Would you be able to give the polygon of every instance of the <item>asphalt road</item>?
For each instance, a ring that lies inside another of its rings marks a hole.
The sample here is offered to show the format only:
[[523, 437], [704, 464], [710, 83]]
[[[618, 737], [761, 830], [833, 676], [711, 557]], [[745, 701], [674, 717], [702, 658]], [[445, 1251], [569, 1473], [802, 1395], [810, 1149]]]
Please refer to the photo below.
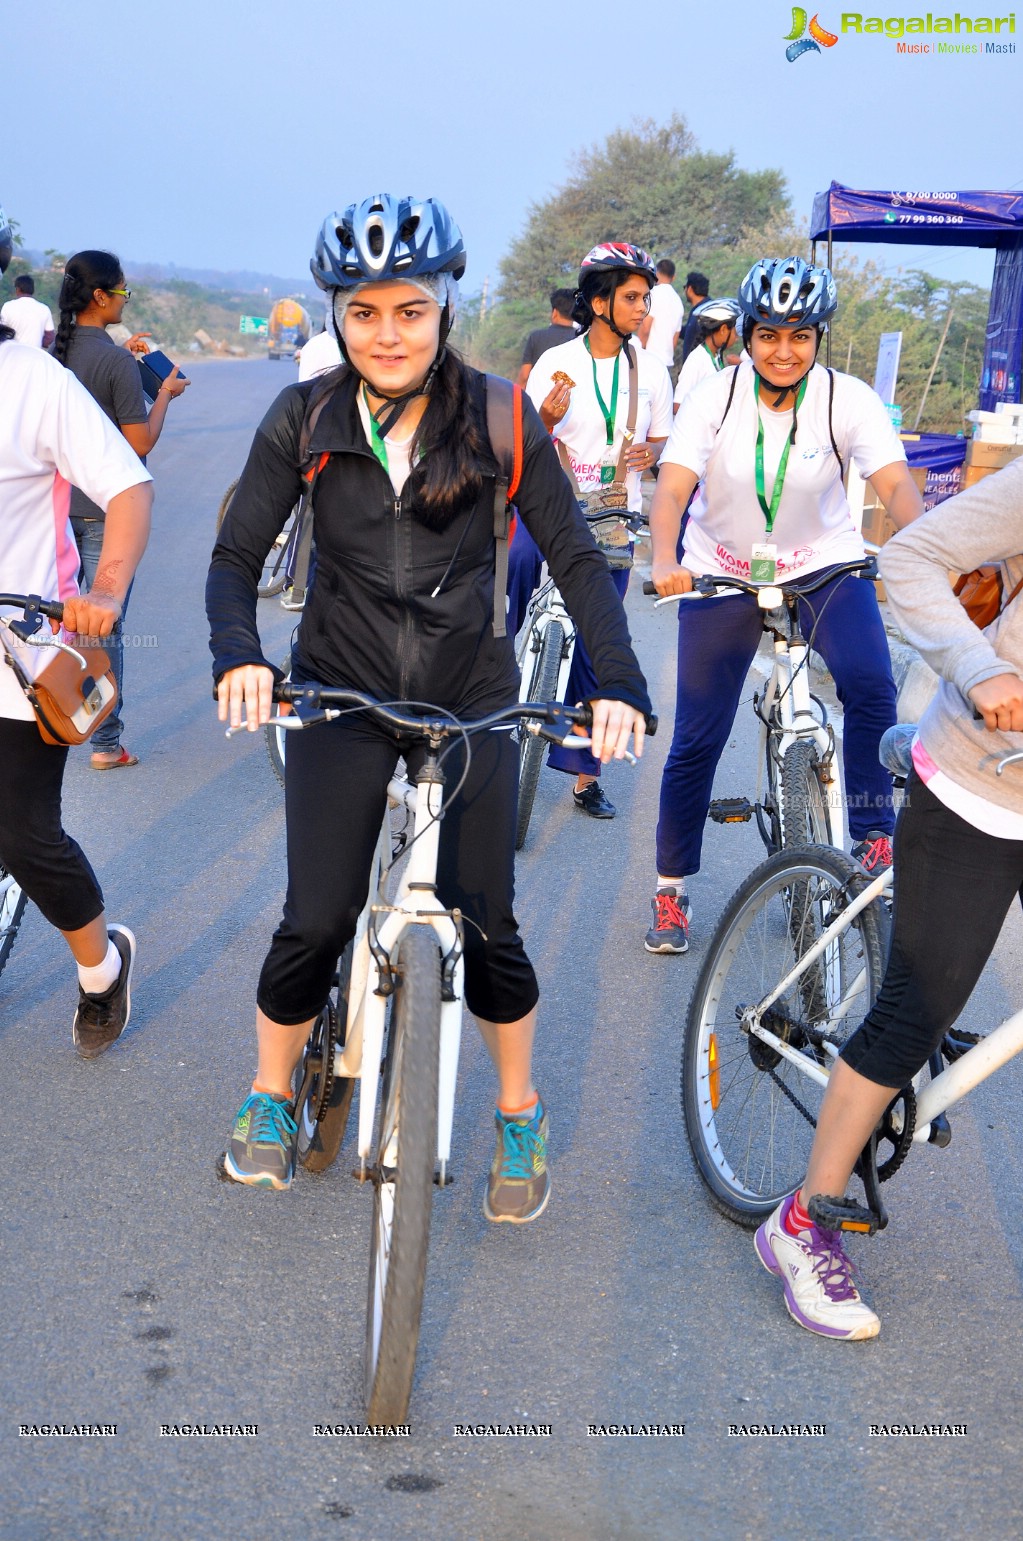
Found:
[[[335, 1169], [279, 1195], [225, 1186], [214, 1167], [252, 1073], [254, 981], [284, 893], [283, 808], [260, 739], [227, 742], [214, 721], [202, 595], [216, 508], [266, 403], [294, 374], [288, 363], [190, 365], [193, 380], [151, 461], [158, 488], [154, 535], [128, 611], [126, 741], [142, 763], [124, 776], [97, 776], [79, 751], [66, 778], [66, 821], [98, 868], [112, 917], [131, 923], [140, 941], [132, 1022], [126, 1037], [100, 1061], [80, 1062], [70, 1044], [74, 973], [60, 939], [31, 908], [0, 984], [0, 1080], [4, 1129], [0, 1528], [4, 1541], [203, 1541], [276, 1532], [316, 1538], [712, 1538], [1011, 1536], [1023, 1528], [1019, 1478], [1023, 1233], [1017, 1068], [1007, 1068], [954, 1114], [951, 1150], [917, 1149], [887, 1191], [894, 1218], [885, 1236], [854, 1248], [864, 1288], [883, 1320], [872, 1344], [826, 1344], [797, 1329], [744, 1233], [712, 1210], [688, 1157], [678, 1106], [679, 1026], [714, 916], [761, 853], [753, 827], [709, 828], [688, 958], [644, 954], [659, 771], [671, 729], [675, 621], [631, 593], [632, 629], [665, 725], [639, 768], [609, 773], [618, 820], [595, 824], [572, 808], [567, 779], [545, 770], [519, 875], [518, 913], [544, 990], [537, 1076], [551, 1110], [554, 1191], [547, 1215], [527, 1228], [488, 1226], [480, 1204], [492, 1147], [491, 1074], [471, 1024], [464, 1037], [455, 1125], [455, 1186], [436, 1197], [422, 1335], [407, 1439], [317, 1438], [313, 1426], [359, 1423], [370, 1196], [350, 1179], [351, 1140]], [[978, 1028], [1022, 1004], [1020, 915], [1014, 912], [966, 1019]], [[719, 775], [720, 794], [751, 790], [754, 739], [744, 711]], [[966, 1424], [965, 1437], [875, 1437], [871, 1424]], [[116, 1424], [116, 1436], [86, 1438], [25, 1437], [20, 1425]], [[160, 1425], [258, 1424], [255, 1437], [173, 1438]], [[273, 599], [259, 607], [269, 652], [285, 652], [292, 621]], [[816, 1439], [731, 1435], [729, 1425], [827, 1424]], [[551, 1425], [548, 1438], [456, 1436], [454, 1425]], [[652, 1438], [589, 1435], [588, 1425], [685, 1425], [685, 1435]], [[970, 895], [948, 894], [970, 925]]]

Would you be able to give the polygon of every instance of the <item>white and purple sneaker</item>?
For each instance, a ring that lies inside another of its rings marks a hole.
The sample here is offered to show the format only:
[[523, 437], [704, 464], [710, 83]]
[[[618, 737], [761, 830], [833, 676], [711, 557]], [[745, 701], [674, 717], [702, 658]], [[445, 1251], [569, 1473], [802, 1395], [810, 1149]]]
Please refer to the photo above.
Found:
[[788, 1196], [756, 1232], [755, 1245], [758, 1258], [767, 1269], [782, 1280], [786, 1307], [794, 1320], [809, 1331], [834, 1339], [861, 1340], [875, 1337], [880, 1331], [880, 1319], [861, 1299], [852, 1281], [852, 1266], [843, 1249], [840, 1232], [823, 1230], [813, 1224], [793, 1237], [785, 1225], [795, 1194]]

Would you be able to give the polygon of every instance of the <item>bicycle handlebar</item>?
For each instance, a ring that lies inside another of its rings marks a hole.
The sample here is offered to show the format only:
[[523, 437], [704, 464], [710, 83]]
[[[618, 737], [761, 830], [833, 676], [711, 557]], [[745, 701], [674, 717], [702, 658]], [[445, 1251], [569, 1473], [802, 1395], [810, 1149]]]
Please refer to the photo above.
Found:
[[2, 593], [0, 597], [0, 606], [8, 606], [20, 608], [26, 617], [23, 623], [12, 623], [12, 628], [21, 636], [21, 627], [28, 627], [28, 635], [33, 634], [38, 628], [38, 617], [43, 616], [61, 622], [63, 615], [63, 602], [43, 600], [40, 596]]
[[665, 602], [693, 597], [712, 597], [719, 589], [731, 589], [756, 596], [768, 589], [778, 589], [787, 603], [813, 593], [838, 576], [857, 575], [866, 579], [874, 579], [879, 575], [873, 555], [862, 559], [830, 568], [814, 581], [784, 584], [778, 582], [755, 584], [739, 578], [714, 575], [705, 575], [695, 578], [692, 590], [678, 594], [660, 596], [651, 580], [644, 581], [642, 591], [644, 595], [652, 595]]
[[[565, 730], [574, 725], [589, 727], [592, 722], [592, 710], [588, 704], [573, 708], [557, 703], [516, 703], [479, 719], [463, 722], [452, 715], [440, 717], [405, 715], [395, 710], [393, 703], [382, 703], [358, 691], [312, 684], [300, 685], [286, 681], [275, 685], [273, 697], [276, 701], [310, 709], [314, 714], [331, 707], [364, 709], [384, 724], [399, 731], [428, 736], [446, 737], [455, 732], [479, 732], [508, 723], [532, 718]], [[656, 732], [658, 718], [652, 713], [645, 717], [647, 731], [652, 737]], [[428, 711], [437, 710], [424, 703]]]

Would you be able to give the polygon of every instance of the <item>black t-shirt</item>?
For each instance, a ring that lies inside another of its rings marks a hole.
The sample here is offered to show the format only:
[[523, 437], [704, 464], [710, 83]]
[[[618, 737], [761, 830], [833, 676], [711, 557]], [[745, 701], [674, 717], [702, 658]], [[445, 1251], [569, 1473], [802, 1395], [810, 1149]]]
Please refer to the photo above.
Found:
[[578, 334], [574, 325], [553, 324], [533, 331], [528, 335], [524, 346], [522, 363], [534, 366], [543, 353], [572, 339]]
[[[138, 364], [132, 354], [117, 345], [102, 327], [76, 325], [72, 330], [65, 364], [117, 427], [147, 423], [148, 415]], [[76, 487], [71, 488], [70, 513], [72, 518], [104, 519], [103, 511]]]

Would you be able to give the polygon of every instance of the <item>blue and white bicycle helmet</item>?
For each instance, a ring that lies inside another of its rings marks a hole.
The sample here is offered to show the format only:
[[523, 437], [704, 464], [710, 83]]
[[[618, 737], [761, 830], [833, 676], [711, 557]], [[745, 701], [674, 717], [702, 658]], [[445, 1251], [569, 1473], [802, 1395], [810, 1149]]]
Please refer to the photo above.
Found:
[[321, 289], [354, 289], [366, 283], [450, 274], [456, 281], [462, 277], [467, 261], [461, 232], [443, 205], [434, 199], [397, 198], [389, 194], [378, 194], [346, 208], [343, 214], [332, 213], [323, 222], [310, 264], [312, 275]]
[[811, 265], [796, 256], [779, 259], [759, 259], [740, 284], [738, 299], [741, 310], [748, 322], [771, 326], [815, 326], [824, 329], [837, 308], [837, 293], [833, 277], [828, 268]]

